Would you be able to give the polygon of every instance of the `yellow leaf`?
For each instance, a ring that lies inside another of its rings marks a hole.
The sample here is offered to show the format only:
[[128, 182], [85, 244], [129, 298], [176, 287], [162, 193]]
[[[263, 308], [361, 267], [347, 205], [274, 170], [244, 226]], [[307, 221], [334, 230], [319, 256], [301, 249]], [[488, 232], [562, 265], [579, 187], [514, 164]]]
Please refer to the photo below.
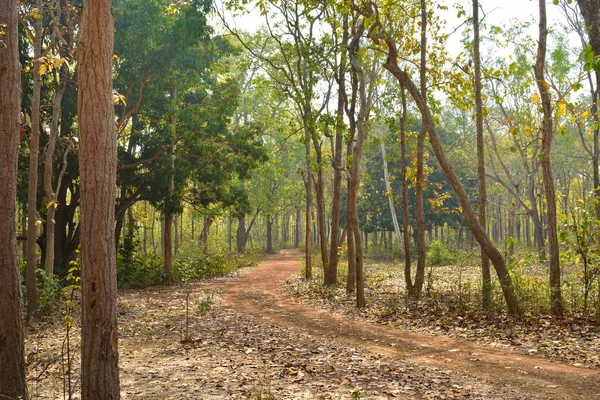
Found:
[[533, 104], [537, 104], [539, 101], [540, 96], [539, 95], [538, 93], [535, 93], [533, 96], [532, 100]]
[[41, 76], [46, 72], [47, 68], [46, 64], [41, 64], [43, 65], [40, 65], [39, 71], [39, 75]]
[[533, 128], [529, 126], [525, 126], [524, 130], [524, 134], [528, 137], [532, 134], [534, 129]]
[[577, 201], [580, 205], [584, 206], [585, 204], [584, 200], [580, 199], [577, 200]]
[[590, 129], [587, 131], [588, 136], [589, 135], [592, 136], [594, 135], [594, 131]]
[[588, 110], [586, 110], [582, 112], [580, 116], [581, 118], [585, 118], [589, 117], [590, 114]]
[[561, 118], [564, 114], [566, 109], [566, 103], [563, 101], [561, 101], [560, 103], [559, 101], [557, 113], [557, 118]]

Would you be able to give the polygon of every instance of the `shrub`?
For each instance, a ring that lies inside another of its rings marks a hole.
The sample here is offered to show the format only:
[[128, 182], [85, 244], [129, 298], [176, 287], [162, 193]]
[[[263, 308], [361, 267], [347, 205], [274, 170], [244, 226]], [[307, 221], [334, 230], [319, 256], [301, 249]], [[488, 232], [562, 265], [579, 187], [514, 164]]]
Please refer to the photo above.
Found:
[[452, 264], [456, 262], [456, 258], [454, 254], [447, 248], [445, 244], [437, 240], [432, 241], [426, 254], [427, 264], [432, 265], [439, 266]]

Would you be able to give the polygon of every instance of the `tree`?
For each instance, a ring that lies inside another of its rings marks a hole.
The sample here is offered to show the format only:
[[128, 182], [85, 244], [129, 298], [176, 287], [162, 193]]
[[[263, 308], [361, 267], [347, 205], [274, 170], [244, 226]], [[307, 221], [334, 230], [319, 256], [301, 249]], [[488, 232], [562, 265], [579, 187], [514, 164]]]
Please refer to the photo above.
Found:
[[522, 309], [516, 296], [513, 284], [502, 255], [494, 245], [479, 223], [464, 187], [446, 155], [439, 138], [431, 111], [427, 105], [420, 92], [407, 71], [401, 68], [398, 63], [400, 57], [395, 39], [387, 29], [387, 25], [380, 18], [381, 14], [374, 3], [368, 3], [362, 11], [366, 15], [371, 18], [375, 18], [375, 22], [379, 29], [371, 31], [370, 37], [377, 44], [383, 44], [387, 51], [387, 59], [383, 66], [397, 79], [399, 84], [406, 88], [415, 102], [422, 116], [423, 122], [428, 130], [430, 142], [438, 162], [448, 179], [458, 198], [466, 221], [479, 244], [488, 255], [496, 270], [502, 289], [509, 313], [515, 315], [522, 315]]
[[41, 68], [43, 24], [42, 25], [43, 9], [43, 5], [41, 0], [37, 0], [36, 3], [37, 12], [33, 17], [35, 21], [34, 26], [34, 37], [32, 38], [34, 46], [34, 58], [33, 87], [31, 117], [31, 134], [29, 144], [29, 153], [30, 157], [29, 164], [28, 189], [28, 199], [27, 203], [28, 207], [27, 241], [26, 250], [26, 275], [27, 313], [28, 318], [31, 318], [38, 308], [38, 297], [36, 281], [36, 274], [38, 257], [37, 248], [37, 227], [38, 223], [37, 212], [37, 200], [39, 145], [41, 120], [40, 116], [42, 75], [43, 72]]
[[550, 87], [545, 78], [546, 45], [548, 32], [547, 27], [546, 4], [544, 0], [539, 0], [539, 12], [540, 16], [539, 29], [538, 49], [534, 71], [536, 80], [542, 103], [543, 109], [542, 146], [541, 161], [543, 177], [543, 183], [546, 200], [547, 212], [548, 245], [550, 254], [549, 264], [551, 308], [553, 314], [559, 316], [563, 315], [563, 310], [561, 286], [560, 253], [558, 238], [557, 223], [556, 198], [550, 158], [554, 133], [550, 91]]
[[82, 399], [120, 399], [118, 359], [118, 335], [116, 301], [116, 261], [114, 224], [115, 218], [114, 198], [116, 193], [117, 147], [112, 92], [112, 70], [114, 38], [114, 20], [110, 0], [88, 0], [83, 5], [79, 32], [78, 55], [78, 113], [79, 125], [81, 197], [81, 271], [82, 293], [81, 391]]
[[[486, 190], [485, 167], [485, 155], [483, 131], [483, 105], [481, 89], [482, 84], [481, 77], [480, 35], [479, 32], [479, 0], [473, 0], [473, 17], [474, 43], [473, 47], [474, 67], [475, 105], [476, 137], [477, 145], [477, 172], [479, 187], [478, 214], [479, 221], [483, 229], [486, 230]], [[481, 256], [482, 280], [482, 302], [485, 310], [489, 310], [491, 303], [491, 283], [489, 259], [483, 250]]]
[[21, 303], [21, 288], [17, 255], [17, 247], [15, 226], [18, 145], [20, 133], [21, 77], [21, 68], [19, 62], [18, 37], [18, 2], [14, 0], [0, 0], [0, 197], [2, 201], [0, 205], [0, 308], [0, 380], [0, 397], [11, 399], [28, 399], [24, 359], [24, 340]]

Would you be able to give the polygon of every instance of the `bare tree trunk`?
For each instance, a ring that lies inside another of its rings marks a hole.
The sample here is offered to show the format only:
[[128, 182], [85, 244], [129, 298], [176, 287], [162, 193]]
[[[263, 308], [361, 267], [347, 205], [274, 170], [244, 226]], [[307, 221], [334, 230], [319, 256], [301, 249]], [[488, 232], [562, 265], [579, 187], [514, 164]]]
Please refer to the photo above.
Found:
[[[477, 165], [479, 192], [478, 211], [479, 222], [484, 230], [486, 229], [486, 203], [487, 199], [485, 173], [485, 155], [483, 131], [483, 105], [481, 85], [481, 67], [480, 46], [479, 23], [479, 0], [473, 0], [473, 16], [474, 38], [474, 70], [475, 104], [476, 108], [475, 117], [476, 121], [477, 153]], [[482, 282], [482, 302], [484, 310], [489, 310], [491, 306], [491, 280], [489, 259], [486, 253], [482, 249], [481, 254]]]
[[116, 294], [116, 264], [114, 224], [115, 218], [115, 193], [117, 162], [117, 149], [112, 92], [112, 72], [114, 33], [114, 20], [110, 0], [90, 0], [83, 3], [79, 33], [78, 58], [78, 115], [79, 125], [81, 197], [81, 257], [82, 273], [81, 396], [83, 400], [103, 399], [107, 400], [120, 399], [118, 359], [118, 338]]
[[41, 90], [41, 76], [40, 72], [42, 52], [42, 36], [43, 32], [42, 19], [43, 12], [41, 0], [37, 0], [36, 3], [40, 16], [35, 22], [34, 53], [33, 90], [32, 99], [31, 127], [29, 169], [28, 180], [28, 222], [27, 237], [26, 270], [27, 314], [28, 319], [33, 317], [38, 308], [38, 294], [36, 280], [37, 260], [38, 262], [37, 243], [37, 199], [39, 156], [40, 120]]
[[547, 33], [546, 4], [544, 0], [539, 0], [539, 11], [540, 15], [538, 49], [534, 71], [542, 103], [544, 118], [543, 122], [541, 163], [542, 167], [544, 191], [546, 196], [547, 212], [548, 245], [550, 256], [550, 286], [551, 308], [554, 315], [561, 316], [563, 312], [561, 285], [560, 257], [558, 240], [556, 206], [556, 199], [550, 157], [553, 135], [553, 126], [551, 100], [549, 92], [549, 86], [545, 80], [544, 74], [545, 64]]
[[348, 188], [348, 237], [352, 236], [354, 244], [356, 279], [356, 304], [358, 308], [363, 308], [367, 305], [364, 293], [364, 276], [362, 240], [358, 218], [357, 207], [358, 194], [360, 179], [360, 166], [366, 134], [365, 125], [369, 106], [366, 93], [366, 86], [364, 74], [358, 58], [359, 43], [364, 27], [361, 23], [353, 33], [352, 39], [349, 48], [349, 54], [350, 64], [356, 76], [358, 84], [359, 110], [356, 123], [357, 133], [357, 139], [354, 147], [350, 178], [350, 184]]
[[408, 193], [407, 167], [408, 161], [406, 155], [406, 131], [405, 126], [407, 115], [407, 110], [405, 90], [404, 87], [401, 87], [402, 107], [402, 113], [400, 119], [401, 160], [402, 190], [403, 227], [403, 235], [404, 257], [405, 261], [404, 270], [405, 284], [407, 289], [407, 293], [412, 293], [413, 287], [411, 272], [410, 236], [409, 233], [409, 216]]
[[0, 47], [0, 197], [0, 272], [0, 280], [2, 287], [0, 294], [0, 398], [19, 399], [29, 399], [28, 395], [24, 359], [24, 341], [21, 294], [21, 283], [18, 262], [16, 232], [16, 204], [18, 144], [20, 135], [21, 85], [21, 68], [19, 62], [18, 39], [18, 2], [14, 0], [0, 0], [0, 22], [3, 26], [4, 33]]
[[306, 193], [305, 232], [305, 278], [308, 280], [312, 279], [312, 237], [311, 233], [312, 225], [312, 218], [311, 214], [312, 210], [312, 171], [310, 165], [310, 147], [309, 140], [310, 140], [308, 132], [305, 130], [306, 137], [305, 140], [306, 164], [305, 168], [304, 180]]
[[[415, 192], [416, 200], [417, 243], [417, 268], [412, 292], [409, 292], [409, 297], [418, 298], [421, 293], [424, 281], [425, 261], [425, 255], [426, 251], [425, 244], [425, 223], [423, 197], [423, 192], [425, 183], [424, 168], [424, 149], [427, 132], [425, 124], [422, 123], [417, 142], [417, 164]], [[421, 43], [420, 66], [420, 92], [426, 106], [427, 104], [426, 62], [426, 56], [427, 42], [426, 38], [427, 26], [427, 13], [425, 0], [421, 0]]]
[[[173, 224], [172, 201], [174, 193], [174, 179], [175, 157], [174, 149], [172, 149], [170, 156], [170, 174], [168, 184], [168, 193], [169, 197], [168, 201], [169, 205], [168, 205], [164, 215], [164, 235], [163, 256], [164, 268], [170, 282], [173, 280], [173, 245], [172, 230]], [[175, 136], [176, 122], [174, 115], [171, 120], [171, 125], [172, 135]], [[172, 101], [175, 101], [177, 94], [176, 89], [172, 87], [170, 96]]]

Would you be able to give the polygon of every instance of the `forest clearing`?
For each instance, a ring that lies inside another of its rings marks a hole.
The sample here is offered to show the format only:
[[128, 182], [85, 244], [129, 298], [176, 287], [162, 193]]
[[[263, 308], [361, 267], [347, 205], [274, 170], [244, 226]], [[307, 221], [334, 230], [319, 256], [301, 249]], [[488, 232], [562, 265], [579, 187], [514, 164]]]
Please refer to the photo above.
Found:
[[169, 0], [0, 0], [0, 400], [228, 399], [387, 399], [592, 399], [600, 397], [600, 4], [597, 0]]

